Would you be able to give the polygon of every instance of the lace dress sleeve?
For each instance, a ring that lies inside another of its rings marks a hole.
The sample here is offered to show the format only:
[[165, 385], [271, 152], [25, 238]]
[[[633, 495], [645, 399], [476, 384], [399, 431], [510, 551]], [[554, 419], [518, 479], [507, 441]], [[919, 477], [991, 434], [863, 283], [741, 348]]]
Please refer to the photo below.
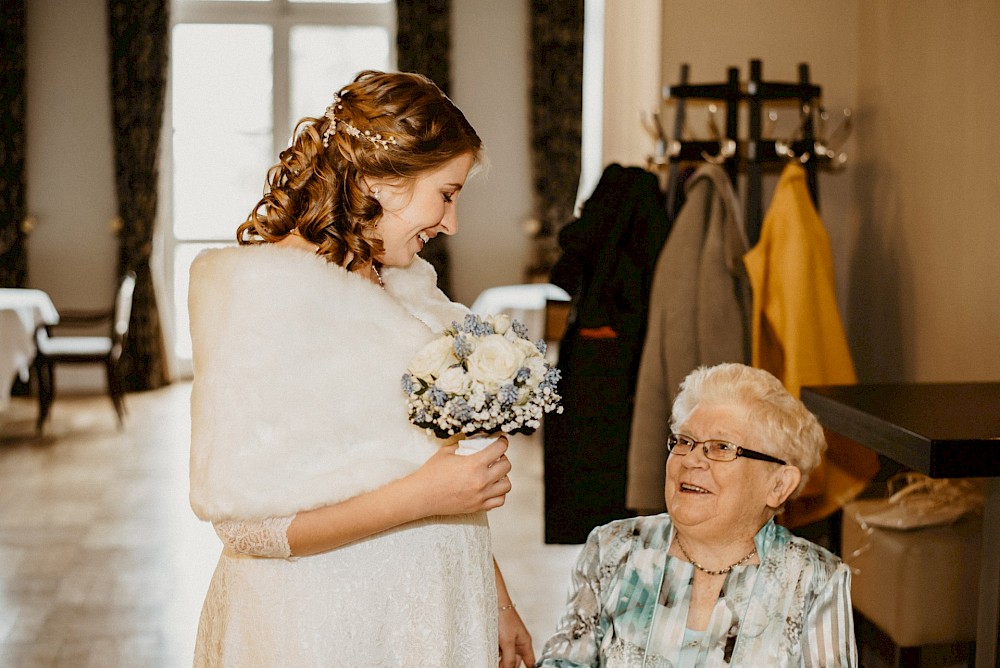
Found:
[[235, 553], [259, 557], [293, 559], [287, 537], [287, 530], [294, 518], [293, 516], [270, 518], [259, 520], [226, 520], [213, 523], [214, 529], [227, 549]]

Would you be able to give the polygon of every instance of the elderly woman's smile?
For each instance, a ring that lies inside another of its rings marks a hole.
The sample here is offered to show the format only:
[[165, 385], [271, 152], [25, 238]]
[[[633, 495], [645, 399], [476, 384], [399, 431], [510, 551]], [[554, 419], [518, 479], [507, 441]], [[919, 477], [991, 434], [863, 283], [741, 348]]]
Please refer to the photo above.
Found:
[[710, 493], [707, 489], [694, 485], [687, 483], [682, 482], [680, 491], [683, 493], [690, 493], [705, 494]]
[[724, 535], [734, 539], [737, 535], [748, 541], [769, 518], [768, 492], [773, 485], [773, 477], [778, 467], [771, 463], [740, 457], [732, 461], [714, 461], [707, 457], [701, 441], [715, 439], [754, 449], [763, 449], [763, 445], [754, 441], [753, 435], [746, 430], [747, 412], [743, 407], [728, 405], [699, 405], [677, 430], [700, 442], [686, 455], [671, 454], [667, 459], [666, 480], [666, 504], [673, 521], [701, 539]]

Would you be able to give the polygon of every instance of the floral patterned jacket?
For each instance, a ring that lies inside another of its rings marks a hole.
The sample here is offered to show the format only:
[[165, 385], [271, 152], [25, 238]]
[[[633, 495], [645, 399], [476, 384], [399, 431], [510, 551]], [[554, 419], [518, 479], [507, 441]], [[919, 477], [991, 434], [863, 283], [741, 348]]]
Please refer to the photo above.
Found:
[[769, 521], [754, 537], [761, 563], [736, 566], [727, 576], [704, 634], [685, 633], [694, 571], [692, 564], [667, 554], [674, 532], [668, 514], [614, 521], [593, 529], [575, 566], [567, 609], [554, 635], [545, 644], [538, 667], [563, 668], [582, 666], [653, 668], [712, 667], [858, 666], [850, 594], [850, 570], [835, 555]]

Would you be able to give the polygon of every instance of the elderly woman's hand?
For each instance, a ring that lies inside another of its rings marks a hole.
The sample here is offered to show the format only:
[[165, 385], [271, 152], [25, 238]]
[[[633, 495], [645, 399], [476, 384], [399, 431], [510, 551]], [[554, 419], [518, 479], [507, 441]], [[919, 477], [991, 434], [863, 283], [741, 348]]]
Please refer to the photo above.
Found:
[[419, 488], [414, 496], [414, 503], [423, 504], [421, 516], [464, 514], [491, 510], [503, 505], [506, 495], [511, 489], [511, 484], [507, 476], [511, 469], [511, 464], [505, 453], [508, 447], [508, 438], [500, 435], [495, 441], [478, 452], [467, 455], [456, 455], [457, 446], [443, 446], [419, 469], [411, 475], [410, 480]]

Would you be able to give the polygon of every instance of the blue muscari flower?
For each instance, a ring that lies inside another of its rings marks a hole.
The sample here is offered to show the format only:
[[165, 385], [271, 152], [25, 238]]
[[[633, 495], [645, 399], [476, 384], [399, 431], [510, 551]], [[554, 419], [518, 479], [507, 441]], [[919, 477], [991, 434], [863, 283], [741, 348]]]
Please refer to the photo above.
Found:
[[539, 385], [540, 389], [544, 390], [547, 389], [556, 390], [556, 384], [561, 378], [561, 373], [558, 368], [552, 367], [546, 373], [542, 381]]
[[501, 405], [503, 408], [507, 408], [516, 401], [518, 393], [514, 383], [509, 382], [503, 385], [500, 389], [497, 395]]
[[495, 331], [492, 324], [486, 322], [477, 314], [470, 313], [465, 316], [463, 327], [463, 331], [477, 337], [481, 337], [493, 334]]
[[535, 346], [538, 350], [540, 354], [544, 356], [547, 350], [547, 345], [543, 339], [540, 339], [535, 342]]
[[514, 381], [518, 383], [524, 383], [530, 378], [531, 372], [527, 367], [520, 367], [515, 374]]
[[457, 358], [464, 361], [472, 352], [472, 346], [464, 334], [460, 334], [454, 338], [453, 348]]
[[428, 391], [428, 397], [432, 405], [440, 407], [444, 406], [447, 401], [447, 394], [437, 386], [433, 384]]
[[419, 385], [412, 375], [406, 372], [402, 377], [402, 387], [403, 391], [407, 394], [412, 394], [418, 389]]
[[527, 326], [520, 321], [516, 319], [512, 321], [511, 328], [520, 338], [527, 339], [529, 338]]
[[461, 397], [455, 397], [450, 401], [451, 411], [451, 415], [460, 422], [465, 422], [472, 418], [472, 411], [466, 400]]

